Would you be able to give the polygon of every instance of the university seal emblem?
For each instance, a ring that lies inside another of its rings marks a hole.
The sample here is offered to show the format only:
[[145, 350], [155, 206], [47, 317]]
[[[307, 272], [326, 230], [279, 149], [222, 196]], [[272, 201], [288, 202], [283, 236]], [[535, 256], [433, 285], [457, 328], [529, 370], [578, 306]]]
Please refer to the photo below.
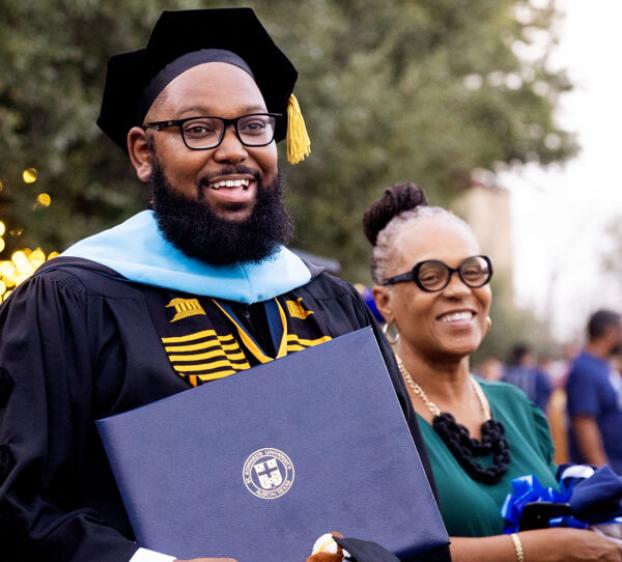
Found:
[[243, 467], [243, 480], [246, 487], [252, 494], [262, 499], [278, 499], [288, 492], [293, 485], [295, 473], [292, 461], [283, 451], [271, 448], [264, 448], [253, 452], [246, 460]]

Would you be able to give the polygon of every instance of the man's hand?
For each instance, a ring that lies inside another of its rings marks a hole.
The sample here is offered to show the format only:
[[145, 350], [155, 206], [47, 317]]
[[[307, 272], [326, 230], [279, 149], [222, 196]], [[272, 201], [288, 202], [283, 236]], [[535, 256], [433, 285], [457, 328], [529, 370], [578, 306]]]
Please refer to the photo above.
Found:
[[338, 545], [334, 539], [334, 537], [343, 538], [343, 536], [340, 532], [333, 531], [333, 532], [325, 534], [318, 538], [313, 546], [312, 555], [307, 558], [305, 562], [342, 562], [344, 557], [342, 548]]

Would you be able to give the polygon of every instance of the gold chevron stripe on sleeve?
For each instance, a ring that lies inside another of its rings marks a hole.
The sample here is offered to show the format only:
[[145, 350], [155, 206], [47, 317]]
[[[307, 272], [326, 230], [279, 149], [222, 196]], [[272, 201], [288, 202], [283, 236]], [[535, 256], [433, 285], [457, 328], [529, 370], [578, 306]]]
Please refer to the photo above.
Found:
[[170, 354], [171, 353], [180, 353], [185, 352], [198, 351], [220, 346], [217, 340], [211, 340], [197, 344], [181, 345], [169, 346], [165, 346], [165, 351]]
[[301, 338], [295, 334], [288, 334], [287, 338], [288, 342], [288, 346], [291, 343], [295, 343], [309, 347], [310, 346], [314, 346], [332, 340], [332, 337], [328, 335], [319, 338], [313, 339], [307, 339]]
[[200, 381], [204, 382], [221, 379], [237, 373], [237, 371], [231, 370], [223, 370], [225, 371], [220, 371], [216, 373], [197, 375]]
[[[195, 344], [172, 346], [165, 346], [165, 350], [170, 353], [173, 352], [180, 352], [197, 351], [207, 349], [218, 346], [220, 342], [215, 339]], [[227, 351], [234, 351], [239, 349], [237, 342], [234, 342], [230, 344], [220, 344], [221, 348]]]
[[220, 343], [233, 343], [235, 340], [233, 334], [223, 335], [217, 335], [214, 330], [204, 330], [182, 336], [166, 337], [162, 337], [162, 342], [166, 344], [181, 343], [198, 340], [206, 338], [217, 338]]
[[161, 338], [163, 343], [178, 343], [191, 341], [200, 339], [208, 337], [213, 337], [217, 335], [214, 330], [206, 330], [202, 331], [189, 334], [183, 336], [165, 337]]
[[204, 353], [195, 354], [173, 355], [169, 355], [169, 359], [171, 362], [182, 361], [197, 361], [209, 359], [217, 357], [227, 358], [232, 361], [238, 361], [246, 359], [244, 354], [241, 350], [236, 353], [226, 353], [221, 349], [216, 349], [216, 350]]
[[235, 341], [233, 334], [230, 334], [222, 336], [222, 335], [217, 336], [219, 341], [222, 343], [233, 342]]
[[187, 365], [180, 365], [176, 364], [172, 366], [178, 373], [193, 373], [223, 367], [233, 368], [237, 370], [244, 370], [250, 368], [250, 364], [247, 362], [233, 364], [227, 360], [220, 361], [215, 361], [207, 364]]
[[230, 370], [224, 370], [209, 374], [189, 375], [190, 376], [183, 375], [178, 373], [182, 378], [188, 380], [191, 386], [196, 387], [200, 383], [225, 378], [234, 374], [236, 374], [237, 371], [229, 369]]

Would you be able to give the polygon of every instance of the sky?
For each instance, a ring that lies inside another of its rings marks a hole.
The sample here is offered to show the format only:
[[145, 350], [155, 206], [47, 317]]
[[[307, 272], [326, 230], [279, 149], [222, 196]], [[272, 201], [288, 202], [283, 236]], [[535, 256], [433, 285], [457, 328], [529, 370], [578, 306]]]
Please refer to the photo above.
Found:
[[622, 312], [622, 281], [604, 272], [601, 257], [610, 242], [605, 233], [606, 225], [618, 216], [622, 219], [622, 180], [617, 168], [622, 159], [622, 34], [619, 27], [622, 17], [622, 1], [615, 0], [558, 0], [558, 5], [564, 16], [558, 25], [560, 41], [551, 59], [552, 66], [566, 69], [576, 89], [562, 97], [557, 114], [557, 123], [578, 135], [581, 153], [563, 167], [558, 165], [545, 169], [533, 166], [500, 174], [499, 183], [510, 190], [511, 198], [515, 293], [517, 303], [550, 320], [553, 332], [558, 338], [566, 340], [581, 338], [589, 312], [601, 307], [609, 307]]

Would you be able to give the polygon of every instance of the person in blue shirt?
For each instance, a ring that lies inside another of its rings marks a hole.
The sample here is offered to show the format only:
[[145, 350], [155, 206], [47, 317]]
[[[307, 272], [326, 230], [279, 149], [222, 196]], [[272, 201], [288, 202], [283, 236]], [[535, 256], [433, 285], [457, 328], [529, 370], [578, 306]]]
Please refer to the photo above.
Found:
[[608, 310], [599, 310], [590, 317], [587, 328], [588, 342], [584, 350], [575, 360], [571, 368], [566, 384], [568, 416], [570, 420], [569, 443], [571, 461], [597, 465], [609, 464], [618, 474], [622, 474], [622, 379], [619, 373], [613, 369], [610, 359], [622, 350], [622, 319], [618, 313]]

